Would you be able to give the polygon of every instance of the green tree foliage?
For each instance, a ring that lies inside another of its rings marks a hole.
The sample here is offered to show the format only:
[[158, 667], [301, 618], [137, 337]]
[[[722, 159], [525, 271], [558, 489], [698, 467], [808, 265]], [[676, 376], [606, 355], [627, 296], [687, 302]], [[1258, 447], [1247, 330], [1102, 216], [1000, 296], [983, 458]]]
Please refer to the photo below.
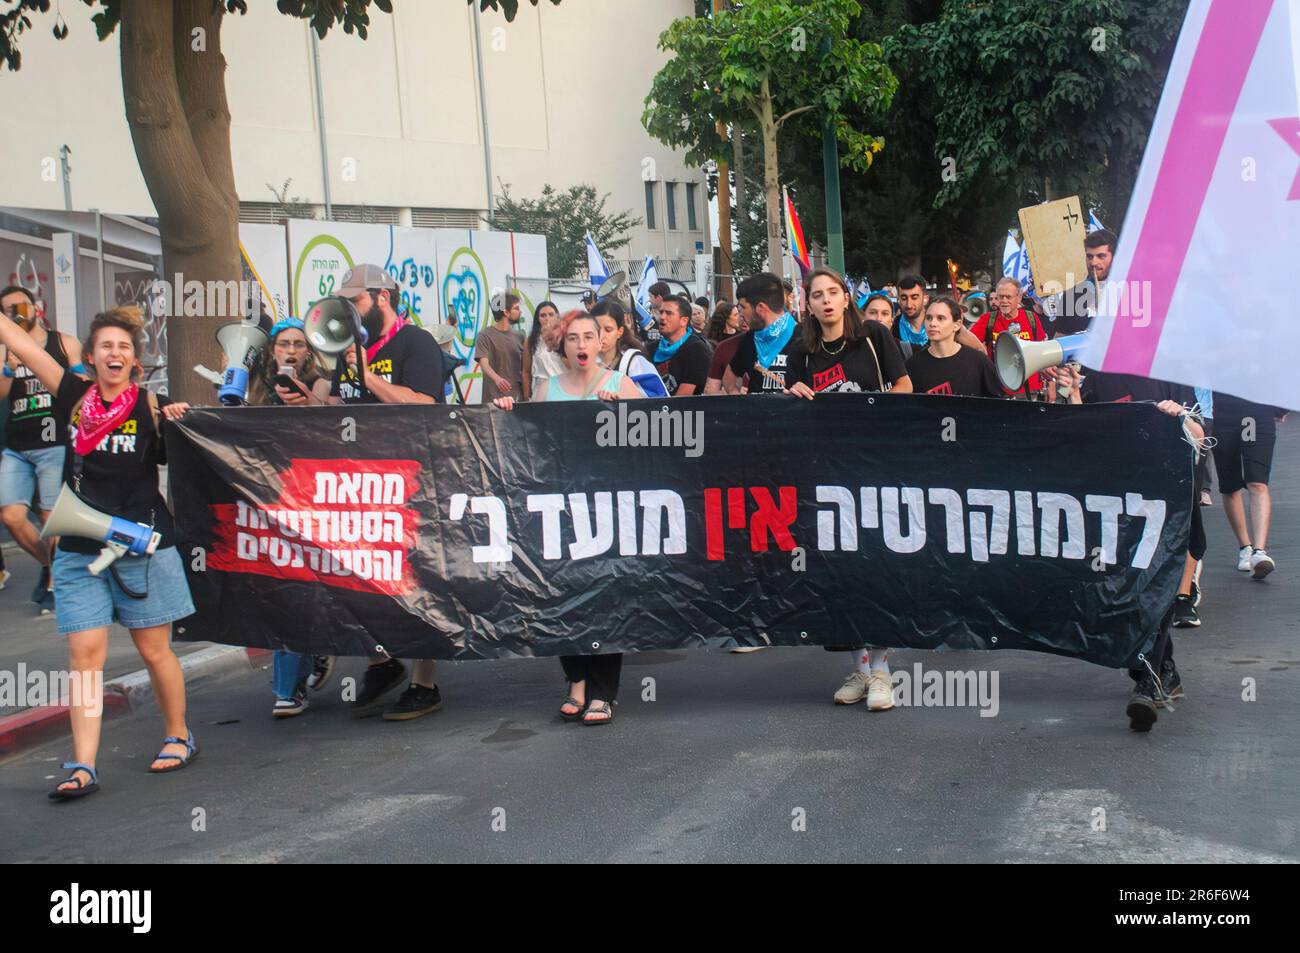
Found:
[[703, 164], [707, 159], [726, 160], [729, 144], [716, 133], [716, 123], [757, 131], [765, 201], [769, 261], [774, 264], [780, 260], [780, 184], [778, 146], [783, 129], [794, 136], [819, 136], [823, 121], [835, 125], [843, 165], [865, 173], [885, 143], [849, 120], [849, 106], [884, 111], [898, 83], [884, 62], [881, 45], [852, 38], [847, 30], [860, 11], [858, 0], [746, 0], [712, 16], [678, 18], [659, 38], [659, 48], [672, 54], [654, 80], [642, 119], [647, 130], [660, 141], [686, 150], [688, 162]]
[[[1055, 194], [1078, 194], [1112, 228], [1122, 222], [1187, 0], [879, 0], [863, 0], [863, 11], [850, 28], [855, 37], [881, 42], [901, 85], [887, 113], [850, 113], [851, 120], [877, 129], [888, 144], [866, 176], [845, 172], [841, 181], [848, 272], [880, 284], [906, 269], [942, 278], [944, 257], [952, 257], [970, 271], [996, 269], [1006, 231], [1017, 226], [1016, 210], [1044, 199], [1048, 178]], [[782, 179], [791, 187], [806, 231], [815, 239], [825, 234], [821, 144], [809, 138], [790, 138], [781, 148]], [[1070, 107], [1069, 96], [1084, 90], [1097, 115]], [[945, 182], [945, 157], [952, 157], [956, 181]], [[1048, 109], [1045, 89], [1060, 87]], [[1090, 48], [1102, 35], [1109, 51]], [[1048, 42], [1036, 41], [1044, 29]], [[1093, 24], [1107, 30], [1094, 35]]]
[[493, 226], [499, 230], [544, 234], [547, 238], [547, 255], [551, 278], [571, 278], [586, 270], [585, 236], [589, 231], [603, 254], [627, 245], [630, 239], [626, 232], [641, 224], [641, 219], [632, 217], [630, 212], [608, 213], [605, 208], [610, 193], [600, 196], [592, 185], [580, 184], [559, 192], [550, 185], [545, 185], [538, 199], [519, 199], [511, 196], [508, 184], [501, 183], [502, 193], [496, 199]]
[[[942, 181], [934, 201], [941, 208], [990, 183], [1005, 184], [1020, 196], [1042, 198], [1087, 192], [1099, 200], [1102, 179], [1109, 174], [1111, 190], [1107, 204], [1121, 205], [1118, 188], [1133, 181], [1188, 0], [999, 0], [992, 2], [949, 0], [937, 19], [917, 26], [904, 24], [884, 45], [899, 72], [930, 91], [938, 155], [953, 158], [955, 174]], [[1114, 219], [1123, 209], [1107, 207], [1107, 214]]]

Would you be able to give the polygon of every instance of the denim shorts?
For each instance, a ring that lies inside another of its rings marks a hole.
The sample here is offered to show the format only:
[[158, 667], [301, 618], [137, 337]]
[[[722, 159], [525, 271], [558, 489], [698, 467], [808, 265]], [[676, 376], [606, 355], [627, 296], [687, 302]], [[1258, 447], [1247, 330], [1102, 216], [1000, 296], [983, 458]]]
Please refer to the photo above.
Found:
[[113, 565], [125, 585], [136, 592], [148, 592], [144, 599], [134, 599], [124, 592], [110, 570], [106, 569], [97, 577], [89, 573], [88, 567], [97, 556], [58, 550], [54, 556], [52, 571], [55, 595], [55, 611], [60, 635], [109, 626], [115, 621], [130, 629], [145, 628], [168, 624], [195, 612], [179, 553], [174, 547], [166, 547], [147, 557], [128, 555], [117, 560]]
[[39, 488], [39, 508], [47, 511], [53, 508], [62, 485], [65, 449], [62, 445], [23, 451], [15, 451], [6, 447], [0, 457], [0, 506], [20, 504], [30, 506], [34, 496]]

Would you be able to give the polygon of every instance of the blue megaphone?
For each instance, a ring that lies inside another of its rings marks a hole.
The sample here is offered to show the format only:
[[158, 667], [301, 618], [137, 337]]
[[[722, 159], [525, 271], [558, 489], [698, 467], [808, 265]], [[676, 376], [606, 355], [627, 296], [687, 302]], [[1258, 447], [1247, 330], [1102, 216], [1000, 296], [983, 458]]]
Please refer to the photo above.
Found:
[[1017, 391], [1023, 388], [1028, 379], [1043, 369], [1057, 366], [1077, 359], [1088, 341], [1088, 331], [1044, 341], [1026, 341], [1011, 333], [1003, 333], [998, 336], [995, 348], [995, 362], [998, 375], [1004, 387], [1010, 391]]

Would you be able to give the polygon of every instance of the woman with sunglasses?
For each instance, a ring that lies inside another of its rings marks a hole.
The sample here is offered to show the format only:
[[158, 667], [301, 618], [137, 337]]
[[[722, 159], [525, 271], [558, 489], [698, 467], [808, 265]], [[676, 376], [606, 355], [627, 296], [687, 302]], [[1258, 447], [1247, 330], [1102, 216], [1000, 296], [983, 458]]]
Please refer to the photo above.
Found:
[[[35, 512], [44, 524], [60, 490], [65, 450], [57, 433], [53, 413], [53, 397], [38, 376], [12, 353], [0, 353], [0, 401], [7, 401], [9, 413], [5, 426], [4, 450], [0, 454], [0, 517], [16, 543], [40, 564], [40, 576], [31, 596], [43, 615], [55, 611], [50, 569], [52, 553], [50, 545], [38, 539], [39, 531], [30, 518], [35, 500]], [[34, 295], [23, 286], [13, 285], [0, 290], [0, 309], [60, 366], [82, 375], [81, 345], [73, 336], [46, 329], [38, 316]]]

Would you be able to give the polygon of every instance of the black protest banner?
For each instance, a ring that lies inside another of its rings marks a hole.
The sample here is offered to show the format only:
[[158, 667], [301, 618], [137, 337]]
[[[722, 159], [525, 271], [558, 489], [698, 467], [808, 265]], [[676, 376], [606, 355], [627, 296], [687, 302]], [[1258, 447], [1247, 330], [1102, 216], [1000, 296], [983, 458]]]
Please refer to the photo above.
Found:
[[193, 410], [169, 436], [170, 486], [197, 613], [178, 626], [181, 638], [354, 656], [377, 648], [406, 658], [487, 658], [734, 645], [872, 645], [937, 649], [1027, 649], [1073, 656], [1114, 667], [1134, 663], [1172, 602], [1183, 566], [1192, 504], [1192, 453], [1178, 422], [1148, 405], [1047, 406], [1020, 402], [927, 396], [854, 394], [803, 400], [781, 397], [518, 405], [511, 413], [488, 407], [396, 406]]

